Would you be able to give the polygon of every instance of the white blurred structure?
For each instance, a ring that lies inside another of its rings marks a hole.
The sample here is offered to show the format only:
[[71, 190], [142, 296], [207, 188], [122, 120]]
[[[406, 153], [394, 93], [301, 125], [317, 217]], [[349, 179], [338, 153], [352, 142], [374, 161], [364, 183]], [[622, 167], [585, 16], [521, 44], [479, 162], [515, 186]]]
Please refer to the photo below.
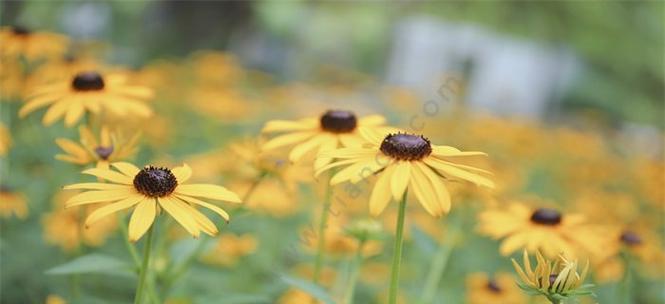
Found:
[[465, 101], [471, 108], [483, 110], [498, 114], [517, 115], [535, 118], [542, 118], [550, 107], [549, 103], [558, 101], [561, 95], [580, 70], [580, 63], [572, 52], [563, 48], [551, 47], [503, 36], [486, 29], [467, 24], [456, 24], [420, 18], [411, 18], [398, 25], [395, 35], [394, 44], [388, 67], [388, 83], [404, 86], [414, 89], [426, 98], [436, 98], [444, 75], [463, 75], [467, 82]]

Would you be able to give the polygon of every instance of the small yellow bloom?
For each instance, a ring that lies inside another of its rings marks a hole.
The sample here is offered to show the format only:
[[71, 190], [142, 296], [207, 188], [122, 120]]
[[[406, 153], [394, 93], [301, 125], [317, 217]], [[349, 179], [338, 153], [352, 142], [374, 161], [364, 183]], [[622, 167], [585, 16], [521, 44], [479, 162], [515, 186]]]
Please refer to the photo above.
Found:
[[28, 211], [26, 199], [23, 194], [14, 191], [10, 188], [4, 185], [0, 185], [0, 215], [4, 218], [8, 218], [13, 215], [20, 219], [24, 219], [28, 216]]
[[278, 299], [277, 303], [280, 304], [305, 304], [303, 303], [319, 304], [323, 303], [307, 293], [301, 290], [297, 289], [289, 289]]
[[67, 304], [67, 301], [63, 298], [57, 295], [49, 295], [46, 300], [46, 304]]
[[49, 106], [42, 120], [44, 125], [51, 125], [59, 119], [64, 117], [65, 126], [72, 127], [87, 112], [100, 115], [102, 111], [119, 116], [133, 115], [141, 117], [148, 117], [152, 114], [152, 110], [144, 101], [153, 97], [153, 91], [147, 87], [127, 85], [125, 75], [117, 74], [103, 75], [96, 71], [87, 71], [79, 73], [67, 80], [38, 87], [29, 92], [26, 104], [19, 110], [19, 116], [24, 117], [30, 113], [42, 107]]
[[325, 158], [338, 159], [338, 160], [318, 170], [317, 175], [332, 168], [347, 165], [330, 179], [330, 184], [334, 185], [348, 181], [352, 183], [357, 183], [374, 175], [378, 176], [370, 198], [369, 206], [371, 215], [376, 216], [380, 214], [391, 200], [400, 200], [407, 189], [413, 194], [428, 213], [437, 217], [449, 212], [451, 206], [449, 193], [443, 179], [468, 181], [475, 184], [493, 188], [495, 183], [483, 175], [491, 175], [489, 171], [470, 166], [457, 163], [458, 159], [470, 156], [482, 156], [487, 154], [480, 152], [463, 152], [453, 147], [432, 145], [429, 140], [422, 136], [401, 133], [384, 135], [368, 130], [362, 133], [368, 144], [334, 150], [320, 155]]
[[22, 56], [31, 61], [47, 57], [59, 56], [65, 53], [70, 39], [63, 35], [49, 32], [36, 32], [21, 26], [6, 26], [0, 28], [0, 57], [17, 57]]
[[110, 214], [129, 208], [135, 207], [129, 223], [129, 239], [135, 243], [152, 225], [159, 211], [163, 209], [187, 230], [193, 237], [198, 238], [201, 232], [211, 235], [217, 234], [218, 230], [215, 224], [202, 213], [196, 209], [197, 205], [211, 210], [215, 212], [227, 221], [230, 219], [228, 213], [217, 206], [201, 200], [195, 197], [239, 203], [240, 199], [236, 194], [221, 186], [209, 184], [183, 184], [192, 176], [192, 170], [187, 164], [172, 169], [147, 166], [141, 169], [127, 162], [117, 162], [110, 165], [118, 171], [97, 168], [85, 170], [83, 174], [88, 174], [113, 183], [82, 183], [65, 186], [65, 189], [79, 189], [92, 190], [75, 195], [66, 202], [66, 208], [76, 206], [106, 202], [111, 203], [96, 210], [87, 217], [85, 224], [89, 226]]
[[485, 273], [472, 273], [466, 278], [467, 294], [467, 303], [472, 304], [485, 304], [490, 303], [513, 304], [518, 304], [527, 303], [526, 298], [521, 292], [517, 285], [515, 285], [513, 275], [505, 273], [497, 273], [492, 276]]
[[205, 255], [203, 259], [205, 262], [222, 266], [230, 267], [236, 264], [240, 258], [251, 254], [255, 252], [258, 245], [256, 238], [249, 234], [241, 235], [236, 235], [231, 233], [227, 233], [220, 236], [213, 250]]
[[108, 169], [110, 162], [125, 160], [136, 152], [136, 142], [141, 134], [137, 133], [126, 141], [120, 132], [111, 132], [108, 127], [102, 125], [99, 137], [94, 136], [89, 128], [85, 126], [79, 126], [79, 138], [80, 144], [68, 139], [60, 138], [56, 139], [56, 144], [66, 153], [56, 155], [56, 159], [80, 165], [86, 165], [95, 163], [98, 168]]
[[581, 273], [578, 273], [578, 262], [567, 258], [563, 255], [559, 255], [558, 259], [554, 261], [547, 260], [538, 252], [536, 252], [537, 264], [533, 270], [527, 251], [523, 250], [523, 268], [519, 265], [515, 259], [511, 259], [514, 267], [521, 280], [520, 287], [524, 290], [539, 293], [545, 296], [549, 299], [555, 299], [559, 301], [567, 297], [592, 294], [587, 288], [591, 286], [582, 285], [586, 277], [589, 267], [589, 263], [587, 262]]

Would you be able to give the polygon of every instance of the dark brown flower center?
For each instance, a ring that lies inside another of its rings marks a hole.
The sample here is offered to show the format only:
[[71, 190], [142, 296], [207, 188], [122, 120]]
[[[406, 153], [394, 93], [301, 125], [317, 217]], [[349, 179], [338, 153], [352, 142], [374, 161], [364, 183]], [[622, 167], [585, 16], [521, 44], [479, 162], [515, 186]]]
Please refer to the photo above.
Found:
[[161, 197], [169, 195], [174, 191], [178, 184], [176, 178], [171, 171], [167, 168], [148, 166], [146, 166], [136, 175], [133, 181], [133, 185], [138, 192], [150, 197]]
[[431, 154], [432, 148], [429, 140], [421, 135], [403, 134], [390, 134], [386, 136], [381, 144], [380, 149], [384, 154], [398, 160], [419, 160]]
[[28, 28], [21, 26], [12, 26], [12, 32], [16, 35], [25, 36], [30, 34], [31, 32]]
[[552, 286], [555, 282], [558, 276], [558, 274], [550, 274], [549, 279], [549, 283], [551, 289]]
[[104, 87], [104, 81], [102, 77], [99, 73], [91, 71], [86, 72], [81, 72], [77, 74], [74, 78], [72, 82], [72, 86], [75, 90], [80, 91], [93, 91], [102, 90]]
[[340, 110], [329, 110], [322, 115], [320, 119], [320, 125], [323, 130], [335, 133], [347, 133], [351, 132], [356, 129], [357, 123], [357, 119], [353, 112]]
[[632, 231], [626, 230], [628, 231], [625, 231], [621, 234], [620, 239], [623, 243], [629, 246], [633, 246], [640, 245], [643, 241], [641, 237], [639, 235]]
[[500, 293], [502, 292], [502, 288], [498, 285], [498, 283], [495, 279], [491, 278], [488, 281], [486, 286], [488, 290], [489, 290], [495, 293]]
[[531, 216], [530, 220], [535, 223], [543, 225], [548, 225], [552, 226], [557, 225], [561, 222], [562, 218], [561, 213], [556, 210], [548, 208], [540, 208], [535, 210]]
[[100, 146], [94, 149], [95, 153], [99, 156], [98, 157], [104, 160], [107, 160], [108, 158], [113, 152], [114, 151], [113, 146], [103, 147], [105, 146]]

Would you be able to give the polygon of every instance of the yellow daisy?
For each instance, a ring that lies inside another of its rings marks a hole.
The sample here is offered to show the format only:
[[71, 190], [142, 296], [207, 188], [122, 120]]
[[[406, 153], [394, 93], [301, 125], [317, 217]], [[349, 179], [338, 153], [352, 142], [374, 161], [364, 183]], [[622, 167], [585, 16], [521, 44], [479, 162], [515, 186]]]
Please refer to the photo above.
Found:
[[521, 292], [519, 288], [515, 285], [513, 276], [506, 273], [498, 273], [493, 276], [491, 276], [485, 273], [473, 273], [468, 276], [466, 281], [467, 291], [467, 303], [472, 304], [500, 303], [505, 304], [516, 304], [527, 303], [526, 298]]
[[5, 57], [15, 57], [22, 56], [31, 61], [42, 58], [56, 56], [64, 54], [68, 46], [69, 40], [66, 36], [59, 34], [48, 32], [35, 32], [25, 27], [19, 26], [6, 26], [0, 28], [0, 56]]
[[479, 222], [478, 231], [495, 239], [504, 238], [500, 247], [500, 253], [505, 256], [523, 248], [530, 252], [540, 251], [548, 257], [556, 257], [561, 251], [569, 254], [578, 253], [582, 250], [586, 253], [599, 251], [602, 242], [600, 236], [596, 234], [593, 228], [586, 224], [585, 216], [578, 214], [565, 214], [555, 209], [549, 208], [534, 208], [518, 203], [513, 203], [506, 207], [493, 208], [480, 213], [478, 217]]
[[215, 235], [218, 231], [214, 223], [196, 209], [197, 205], [207, 208], [215, 212], [228, 221], [229, 214], [217, 206], [201, 200], [196, 197], [240, 203], [240, 198], [234, 193], [221, 186], [209, 184], [184, 184], [192, 175], [191, 167], [185, 165], [172, 169], [147, 166], [141, 169], [127, 162], [117, 162], [110, 165], [118, 171], [97, 168], [85, 170], [83, 174], [89, 174], [113, 183], [82, 183], [65, 186], [65, 189], [81, 189], [90, 190], [74, 196], [66, 202], [66, 207], [70, 207], [89, 204], [107, 202], [111, 203], [94, 211], [86, 220], [86, 226], [91, 225], [108, 215], [127, 208], [135, 207], [129, 223], [129, 239], [135, 242], [150, 228], [159, 210], [164, 209], [194, 237], [198, 238], [201, 231], [210, 235]]
[[26, 199], [22, 194], [14, 191], [9, 187], [5, 185], [0, 185], [0, 216], [4, 218], [8, 218], [13, 215], [20, 219], [25, 219], [28, 214], [28, 210], [27, 206]]
[[73, 126], [87, 111], [98, 115], [103, 110], [119, 116], [132, 115], [143, 117], [148, 117], [152, 114], [152, 110], [144, 101], [153, 96], [153, 91], [147, 87], [126, 85], [126, 76], [118, 74], [103, 75], [95, 71], [88, 71], [78, 73], [69, 80], [42, 86], [33, 90], [28, 96], [27, 103], [19, 110], [19, 116], [23, 117], [41, 107], [50, 106], [43, 118], [44, 125], [50, 125], [64, 116], [65, 126]]
[[80, 144], [65, 138], [60, 138], [56, 139], [56, 144], [66, 153], [56, 155], [55, 158], [63, 161], [81, 165], [86, 165], [95, 163], [98, 168], [108, 169], [110, 162], [124, 160], [134, 154], [136, 150], [136, 143], [140, 135], [137, 133], [126, 141], [119, 132], [111, 132], [108, 127], [102, 126], [98, 140], [86, 126], [79, 126]]
[[11, 146], [12, 141], [10, 133], [7, 127], [2, 123], [0, 123], [0, 156], [4, 156], [8, 153]]
[[263, 150], [270, 150], [288, 146], [294, 146], [289, 153], [289, 160], [295, 163], [309, 152], [316, 151], [317, 157], [313, 165], [316, 169], [321, 168], [333, 160], [329, 157], [321, 157], [322, 153], [328, 152], [340, 147], [360, 147], [365, 141], [360, 134], [361, 130], [373, 129], [380, 132], [384, 131], [388, 132], [393, 129], [385, 126], [385, 118], [379, 115], [372, 115], [359, 118], [351, 111], [337, 110], [329, 110], [319, 117], [311, 117], [295, 121], [279, 120], [270, 121], [263, 127], [262, 133], [286, 133], [275, 137], [264, 144]]
[[324, 157], [340, 159], [318, 170], [317, 175], [331, 168], [346, 165], [350, 165], [333, 176], [331, 180], [331, 185], [337, 184], [348, 181], [356, 183], [373, 175], [379, 176], [372, 191], [369, 204], [370, 214], [374, 216], [379, 215], [391, 200], [400, 200], [407, 189], [414, 194], [417, 199], [427, 212], [434, 216], [440, 216], [450, 211], [450, 196], [443, 180], [462, 180], [492, 188], [495, 184], [484, 175], [492, 174], [485, 170], [470, 166], [456, 163], [457, 159], [469, 156], [486, 155], [482, 152], [463, 152], [453, 147], [432, 145], [428, 139], [422, 136], [402, 133], [386, 135], [384, 139], [371, 132], [363, 132], [365, 137], [369, 143], [367, 145], [338, 149], [322, 155]]

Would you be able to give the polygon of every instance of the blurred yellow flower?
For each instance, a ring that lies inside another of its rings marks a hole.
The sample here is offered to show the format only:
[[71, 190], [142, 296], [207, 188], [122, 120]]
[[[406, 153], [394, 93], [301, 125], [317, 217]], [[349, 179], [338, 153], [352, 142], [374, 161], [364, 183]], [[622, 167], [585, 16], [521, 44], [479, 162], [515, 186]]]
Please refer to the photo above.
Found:
[[600, 259], [593, 263], [595, 277], [599, 282], [618, 281], [624, 277], [627, 265], [626, 258], [633, 260], [638, 263], [631, 263], [631, 266], [640, 270], [641, 275], [655, 277], [662, 277], [665, 273], [665, 264], [662, 238], [654, 231], [642, 225], [634, 225], [631, 227], [611, 227], [607, 228], [609, 237], [607, 242], [603, 247], [604, 258]]
[[467, 303], [472, 304], [485, 304], [489, 303], [516, 304], [527, 303], [526, 298], [514, 282], [514, 278], [511, 274], [503, 273], [497, 273], [493, 275], [489, 275], [485, 273], [472, 273], [467, 276], [466, 282], [467, 296], [466, 294]]
[[199, 84], [215, 87], [223, 87], [228, 86], [237, 82], [244, 76], [244, 72], [234, 55], [215, 51], [199, 51], [192, 55], [193, 70], [194, 76]]
[[2, 58], [0, 61], [0, 101], [18, 101], [23, 93], [24, 87], [24, 73], [19, 60], [6, 58]]
[[98, 168], [108, 169], [110, 162], [125, 160], [136, 152], [136, 143], [140, 135], [138, 132], [130, 138], [125, 140], [120, 132], [111, 132], [107, 126], [102, 126], [99, 137], [94, 136], [88, 127], [84, 126], [79, 126], [79, 136], [80, 144], [65, 138], [60, 138], [56, 139], [56, 144], [66, 153], [56, 155], [55, 158], [63, 161], [81, 165], [86, 165], [95, 163]]
[[[330, 218], [324, 232], [324, 251], [332, 255], [341, 256], [349, 256], [355, 254], [358, 250], [360, 243], [359, 239], [349, 234], [349, 228], [353, 228], [354, 223], [349, 223], [348, 219], [340, 215]], [[383, 250], [383, 246], [380, 241], [368, 239], [364, 241], [362, 252], [363, 257], [370, 257], [380, 254]], [[317, 251], [318, 235], [312, 233], [303, 245], [310, 251]], [[306, 235], [312, 231], [302, 231], [302, 235]], [[308, 227], [307, 229], [312, 229]]]
[[545, 296], [555, 303], [559, 303], [565, 298], [591, 294], [587, 286], [582, 285], [588, 272], [589, 267], [589, 263], [587, 262], [581, 273], [578, 273], [578, 265], [577, 261], [569, 259], [560, 254], [555, 261], [547, 260], [536, 250], [537, 265], [533, 270], [526, 249], [523, 252], [523, 268], [519, 265], [515, 259], [511, 259], [514, 267], [522, 282], [518, 283], [522, 289], [539, 293]]
[[349, 165], [334, 175], [329, 182], [333, 185], [348, 181], [352, 183], [357, 183], [373, 175], [378, 176], [369, 201], [370, 214], [376, 216], [380, 214], [391, 200], [400, 200], [408, 187], [428, 213], [433, 216], [441, 216], [450, 210], [450, 196], [443, 180], [448, 179], [463, 180], [491, 188], [494, 187], [494, 183], [484, 175], [491, 175], [489, 171], [470, 166], [458, 164], [456, 160], [470, 156], [487, 155], [482, 152], [463, 152], [453, 147], [432, 145], [429, 140], [422, 136], [402, 133], [389, 134], [385, 137], [381, 134], [365, 130], [364, 135], [368, 143], [362, 146], [343, 148], [324, 153], [322, 157], [340, 159], [316, 171], [317, 175], [324, 171], [338, 166]]
[[501, 206], [483, 211], [478, 216], [478, 229], [480, 233], [496, 239], [503, 238], [500, 248], [500, 253], [505, 256], [523, 248], [530, 252], [540, 251], [548, 257], [555, 257], [562, 252], [570, 254], [580, 254], [580, 250], [588, 250], [583, 253], [596, 252], [601, 250], [602, 239], [595, 234], [591, 226], [587, 225], [584, 215], [577, 214], [564, 214], [555, 209], [547, 208], [532, 208], [522, 203], [512, 203], [507, 206]]
[[288, 289], [285, 293], [281, 295], [277, 302], [279, 304], [322, 304], [323, 302], [317, 300], [313, 297], [307, 293], [301, 290], [297, 289]]
[[98, 71], [104, 69], [103, 65], [89, 57], [79, 57], [75, 55], [65, 55], [47, 61], [40, 65], [26, 78], [26, 92], [44, 85], [70, 80], [81, 72], [97, 70]]
[[119, 171], [96, 168], [83, 171], [84, 174], [89, 174], [113, 183], [82, 183], [65, 186], [65, 189], [80, 189], [93, 190], [81, 193], [70, 198], [66, 203], [67, 208], [77, 206], [105, 202], [112, 202], [98, 209], [87, 217], [85, 224], [89, 226], [110, 214], [129, 208], [135, 207], [129, 223], [129, 240], [135, 242], [152, 226], [158, 210], [164, 210], [188, 231], [193, 237], [198, 238], [201, 231], [210, 235], [215, 235], [218, 231], [217, 226], [202, 213], [196, 209], [196, 205], [213, 210], [228, 222], [229, 214], [215, 205], [200, 200], [196, 197], [240, 203], [240, 198], [234, 193], [221, 186], [209, 184], [183, 184], [193, 175], [190, 166], [185, 165], [172, 169], [149, 166], [140, 169], [132, 164], [124, 162], [117, 162], [110, 165]]
[[25, 197], [23, 194], [16, 192], [9, 187], [5, 185], [0, 185], [0, 215], [4, 218], [8, 218], [12, 216], [15, 216], [20, 219], [25, 219], [28, 214], [27, 202]]
[[70, 251], [74, 250], [81, 244], [94, 247], [102, 245], [110, 234], [114, 231], [117, 226], [117, 222], [114, 216], [107, 217], [99, 221], [96, 225], [89, 227], [82, 227], [83, 223], [83, 217], [88, 216], [98, 208], [87, 207], [81, 213], [79, 210], [65, 209], [65, 202], [77, 193], [73, 193], [64, 191], [57, 193], [53, 200], [53, 211], [45, 214], [42, 218], [43, 229], [44, 233], [44, 239], [49, 243], [56, 245], [65, 251]]
[[8, 153], [12, 143], [12, 140], [11, 135], [8, 129], [4, 124], [0, 122], [0, 156], [4, 156]]
[[328, 152], [340, 147], [360, 147], [367, 141], [359, 134], [363, 130], [374, 130], [381, 133], [388, 132], [393, 129], [385, 126], [385, 117], [374, 115], [358, 118], [353, 112], [340, 110], [329, 110], [320, 117], [311, 117], [295, 121], [275, 120], [267, 122], [261, 132], [266, 133], [285, 133], [271, 139], [262, 146], [265, 151], [287, 146], [295, 146], [290, 150], [289, 157], [290, 162], [296, 162], [310, 152], [315, 151], [317, 156], [313, 167], [318, 170], [332, 161], [332, 157], [322, 157], [323, 153]]
[[239, 91], [234, 89], [218, 88], [200, 88], [196, 87], [188, 98], [195, 110], [204, 115], [213, 117], [224, 123], [241, 122], [247, 122], [252, 120], [254, 115], [259, 108], [259, 104], [252, 104], [252, 101], [250, 100]]
[[45, 304], [67, 304], [67, 301], [61, 297], [57, 295], [48, 295]]
[[141, 117], [148, 117], [152, 115], [152, 111], [145, 101], [153, 96], [153, 91], [147, 87], [126, 85], [126, 76], [118, 74], [102, 75], [95, 71], [88, 71], [78, 73], [70, 79], [56, 83], [42, 86], [34, 89], [29, 93], [27, 103], [19, 110], [19, 116], [23, 117], [40, 108], [50, 105], [42, 120], [45, 125], [50, 125], [64, 116], [65, 125], [71, 128], [87, 112], [98, 114], [103, 110], [116, 115], [135, 115]]
[[65, 53], [68, 46], [69, 40], [66, 36], [59, 34], [48, 32], [37, 32], [21, 26], [5, 26], [0, 28], [0, 57], [17, 57], [22, 56], [31, 61], [47, 57], [59, 56]]
[[234, 266], [240, 258], [251, 254], [255, 252], [258, 246], [258, 242], [256, 238], [249, 234], [237, 235], [230, 233], [227, 233], [220, 235], [214, 248], [203, 256], [203, 261], [208, 263], [227, 267]]

